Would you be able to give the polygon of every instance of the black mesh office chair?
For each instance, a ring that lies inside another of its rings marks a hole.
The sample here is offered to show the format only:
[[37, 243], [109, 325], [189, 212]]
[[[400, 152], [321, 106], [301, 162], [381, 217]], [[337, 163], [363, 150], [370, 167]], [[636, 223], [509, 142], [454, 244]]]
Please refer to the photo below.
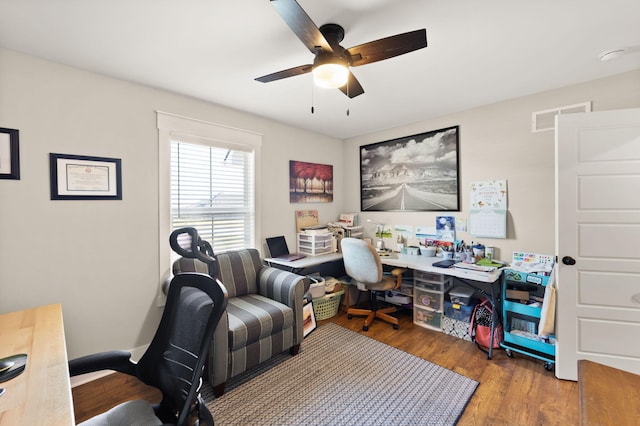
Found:
[[[195, 273], [186, 273], [174, 277], [170, 283], [166, 303], [160, 323], [152, 342], [137, 364], [130, 359], [131, 353], [124, 351], [112, 351], [90, 355], [70, 361], [69, 368], [72, 376], [102, 370], [113, 370], [135, 376], [146, 384], [158, 388], [162, 393], [162, 402], [153, 406], [144, 401], [128, 401], [81, 424], [84, 425], [143, 425], [165, 424], [181, 426], [191, 424], [195, 418], [200, 426], [213, 425], [213, 419], [199, 393], [202, 382], [202, 374], [214, 331], [226, 307], [228, 295], [222, 283], [205, 274]], [[182, 250], [181, 255], [200, 256], [191, 250]]]
[[197, 272], [208, 273], [210, 276], [218, 278], [219, 274], [217, 263], [215, 259], [213, 250], [209, 242], [201, 239], [198, 234], [196, 229], [192, 227], [186, 227], [174, 230], [170, 236], [170, 245], [173, 250], [183, 258], [195, 258], [205, 263], [208, 267], [208, 271], [189, 270], [189, 265], [197, 265], [197, 262], [187, 262], [185, 268], [182, 269], [182, 272]]

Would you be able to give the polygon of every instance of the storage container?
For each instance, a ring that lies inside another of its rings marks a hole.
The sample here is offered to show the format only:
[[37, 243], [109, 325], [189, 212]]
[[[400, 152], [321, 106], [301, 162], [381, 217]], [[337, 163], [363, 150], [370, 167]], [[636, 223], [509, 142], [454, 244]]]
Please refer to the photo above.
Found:
[[401, 293], [406, 295], [413, 296], [413, 287], [414, 289], [413, 281], [403, 281], [401, 284], [400, 291]]
[[442, 304], [444, 296], [443, 293], [423, 290], [419, 288], [414, 288], [415, 295], [414, 302], [417, 306], [429, 308], [433, 310], [437, 310], [442, 311]]
[[442, 312], [433, 311], [426, 309], [419, 308], [414, 306], [414, 323], [421, 326], [434, 329], [441, 330], [442, 324]]
[[436, 255], [436, 247], [434, 246], [427, 246], [429, 247], [425, 247], [421, 248], [421, 254], [427, 257], [435, 257]]
[[312, 282], [310, 285], [309, 292], [310, 293], [312, 298], [315, 299], [319, 298], [325, 295], [326, 290], [325, 283], [325, 279], [321, 278], [314, 277], [314, 280], [318, 280], [316, 282]]
[[477, 299], [471, 299], [469, 305], [464, 305], [453, 303], [449, 301], [445, 300], [444, 305], [444, 313], [446, 317], [454, 319], [460, 321], [469, 323], [474, 308], [477, 303]]
[[472, 296], [474, 292], [472, 288], [464, 286], [458, 286], [453, 288], [449, 291], [449, 295], [450, 299], [453, 304], [469, 305]]
[[435, 291], [444, 292], [448, 291], [452, 286], [453, 282], [452, 278], [449, 278], [444, 281], [439, 283], [426, 281], [415, 281], [414, 283], [415, 287], [427, 290]]
[[333, 252], [333, 234], [329, 233], [323, 234], [309, 234], [299, 233], [297, 241], [297, 251], [302, 254], [309, 256], [316, 256]]
[[413, 300], [412, 296], [407, 295], [394, 291], [385, 291], [384, 301], [392, 304], [401, 305], [406, 305], [410, 304]]
[[445, 314], [445, 315], [442, 319], [442, 331], [447, 334], [454, 336], [467, 341], [471, 341], [470, 333], [469, 331], [470, 323], [467, 321], [462, 321], [451, 318]]
[[547, 286], [552, 275], [541, 275], [534, 273], [530, 273], [522, 272], [510, 269], [504, 269], [503, 274], [504, 280], [511, 281], [526, 283], [529, 283], [537, 285]]
[[441, 274], [414, 270], [414, 279], [418, 280], [423, 281], [438, 283], [443, 283], [451, 277], [449, 277]]
[[314, 312], [316, 320], [323, 320], [328, 319], [336, 315], [339, 309], [341, 297], [344, 293], [343, 289], [338, 291], [330, 294], [325, 295], [320, 298], [312, 299]]

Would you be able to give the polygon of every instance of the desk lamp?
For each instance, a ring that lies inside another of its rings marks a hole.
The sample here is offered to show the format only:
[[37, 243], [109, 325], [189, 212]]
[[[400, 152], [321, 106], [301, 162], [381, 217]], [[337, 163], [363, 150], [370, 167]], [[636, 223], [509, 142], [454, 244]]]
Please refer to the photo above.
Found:
[[375, 221], [371, 219], [367, 219], [367, 222], [370, 223], [376, 224], [376, 238], [377, 236], [376, 249], [379, 251], [383, 251], [385, 248], [384, 242], [382, 236], [383, 236], [384, 224], [380, 222]]

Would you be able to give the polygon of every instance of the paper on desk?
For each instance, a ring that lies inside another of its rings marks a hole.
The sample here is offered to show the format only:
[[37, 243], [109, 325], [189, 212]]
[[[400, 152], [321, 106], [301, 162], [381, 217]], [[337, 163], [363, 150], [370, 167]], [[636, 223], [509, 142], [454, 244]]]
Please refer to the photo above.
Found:
[[481, 272], [491, 272], [495, 271], [498, 267], [490, 266], [485, 266], [474, 264], [462, 262], [458, 262], [453, 265], [454, 267], [462, 269], [466, 269]]

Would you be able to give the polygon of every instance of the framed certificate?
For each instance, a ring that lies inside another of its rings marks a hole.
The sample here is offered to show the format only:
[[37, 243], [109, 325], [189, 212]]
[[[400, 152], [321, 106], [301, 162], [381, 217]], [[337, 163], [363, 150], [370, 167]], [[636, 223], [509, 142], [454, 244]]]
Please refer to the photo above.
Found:
[[19, 161], [19, 131], [16, 129], [0, 128], [0, 179], [12, 179], [19, 180], [20, 178]]
[[50, 153], [50, 160], [51, 200], [122, 200], [121, 159], [71, 155]]

